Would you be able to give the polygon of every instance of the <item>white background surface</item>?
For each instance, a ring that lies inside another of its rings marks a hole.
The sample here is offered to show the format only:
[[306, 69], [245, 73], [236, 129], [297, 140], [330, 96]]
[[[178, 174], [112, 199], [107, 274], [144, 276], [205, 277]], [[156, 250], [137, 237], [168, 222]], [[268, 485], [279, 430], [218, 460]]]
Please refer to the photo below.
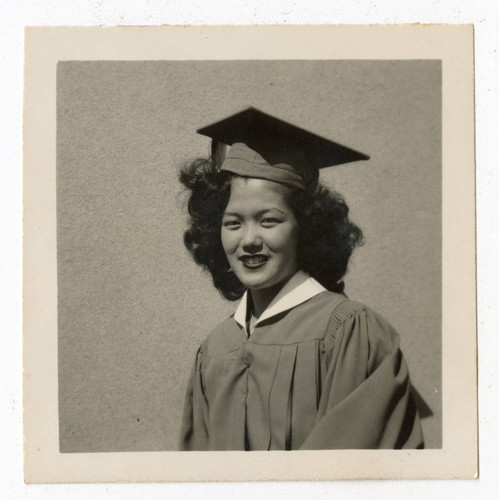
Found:
[[[499, 242], [499, 206], [496, 200], [499, 186], [497, 111], [499, 107], [499, 4], [493, 0], [444, 2], [436, 0], [419, 0], [409, 4], [393, 1], [354, 0], [334, 3], [314, 0], [255, 2], [211, 0], [207, 1], [104, 1], [71, 2], [40, 0], [3, 4], [0, 8], [0, 56], [2, 67], [0, 82], [0, 236], [0, 304], [0, 378], [1, 382], [0, 401], [0, 489], [3, 498], [124, 498], [248, 498], [272, 496], [276, 498], [322, 498], [334, 495], [341, 498], [415, 498], [421, 495], [432, 498], [496, 498], [499, 473], [498, 390], [499, 346], [498, 333], [499, 275], [497, 261]], [[338, 24], [413, 23], [471, 23], [475, 24], [476, 76], [478, 255], [478, 291], [480, 434], [480, 480], [444, 481], [218, 484], [69, 485], [24, 485], [22, 475], [22, 357], [21, 348], [22, 144], [23, 32], [24, 26], [61, 25], [250, 24]]]

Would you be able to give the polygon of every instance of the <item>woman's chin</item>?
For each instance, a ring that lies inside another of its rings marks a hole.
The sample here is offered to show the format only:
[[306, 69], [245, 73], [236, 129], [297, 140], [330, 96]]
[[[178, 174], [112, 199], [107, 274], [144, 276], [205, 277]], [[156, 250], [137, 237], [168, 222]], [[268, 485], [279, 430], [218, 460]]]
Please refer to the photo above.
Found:
[[295, 269], [278, 270], [281, 272], [275, 272], [275, 266], [268, 262], [262, 266], [253, 268], [248, 268], [244, 266], [233, 267], [235, 273], [240, 282], [248, 289], [261, 291], [281, 286], [290, 279], [296, 271]]

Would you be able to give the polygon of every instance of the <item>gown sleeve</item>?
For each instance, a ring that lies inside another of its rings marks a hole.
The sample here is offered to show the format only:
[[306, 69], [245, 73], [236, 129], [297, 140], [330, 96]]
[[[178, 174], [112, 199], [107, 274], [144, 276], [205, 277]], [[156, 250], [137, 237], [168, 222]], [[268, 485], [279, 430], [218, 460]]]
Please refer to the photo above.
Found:
[[347, 300], [338, 307], [331, 318], [322, 347], [322, 362], [323, 381], [316, 424], [300, 449], [397, 449], [406, 448], [415, 449], [424, 447], [423, 436], [416, 407], [412, 398], [408, 369], [399, 347], [399, 336], [387, 321], [363, 305]]
[[179, 451], [203, 451], [208, 449], [208, 431], [207, 427], [208, 407], [202, 384], [201, 373], [201, 367], [202, 353], [200, 348], [197, 353], [194, 365], [188, 382], [181, 424]]

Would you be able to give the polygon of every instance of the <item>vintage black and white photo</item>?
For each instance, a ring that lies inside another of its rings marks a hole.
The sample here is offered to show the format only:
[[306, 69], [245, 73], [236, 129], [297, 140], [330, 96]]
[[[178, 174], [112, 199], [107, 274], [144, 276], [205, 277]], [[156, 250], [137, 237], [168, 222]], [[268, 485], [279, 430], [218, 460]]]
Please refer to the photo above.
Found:
[[441, 379], [452, 354], [445, 342], [446, 233], [445, 153], [444, 65], [441, 57], [391, 57], [360, 52], [358, 57], [314, 57], [313, 49], [308, 57], [249, 56], [212, 57], [136, 58], [86, 57], [58, 59], [54, 69], [55, 236], [56, 320], [55, 345], [57, 410], [55, 454], [64, 457], [173, 451], [184, 462], [197, 451], [240, 451], [243, 462], [257, 451], [279, 451], [328, 450], [392, 450], [436, 457], [447, 446], [444, 414], [446, 393], [454, 401], [453, 389]]

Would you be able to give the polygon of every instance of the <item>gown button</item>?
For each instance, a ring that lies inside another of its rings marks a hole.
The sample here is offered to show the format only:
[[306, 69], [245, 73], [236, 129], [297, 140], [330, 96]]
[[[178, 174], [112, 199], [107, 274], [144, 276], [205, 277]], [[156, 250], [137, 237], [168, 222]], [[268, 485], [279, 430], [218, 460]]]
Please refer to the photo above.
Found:
[[241, 359], [241, 364], [246, 368], [248, 368], [250, 365], [251, 361], [251, 357], [250, 353], [248, 353], [246, 349], [242, 352], [241, 351], [240, 361]]

